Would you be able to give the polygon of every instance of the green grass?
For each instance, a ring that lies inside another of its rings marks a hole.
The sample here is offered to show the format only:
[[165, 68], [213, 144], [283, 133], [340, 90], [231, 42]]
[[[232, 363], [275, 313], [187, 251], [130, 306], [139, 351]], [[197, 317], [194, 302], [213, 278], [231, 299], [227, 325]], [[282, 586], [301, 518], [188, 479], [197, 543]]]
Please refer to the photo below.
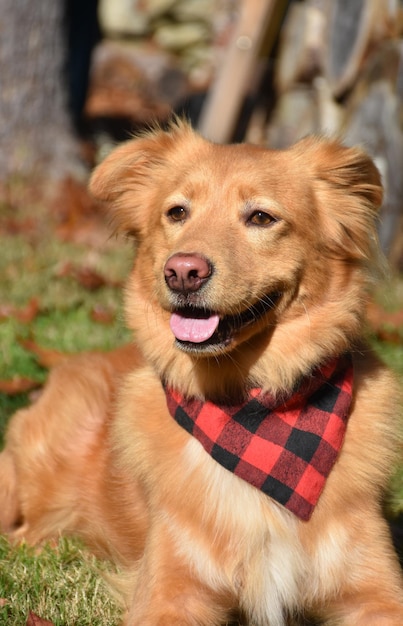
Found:
[[[44, 383], [47, 373], [38, 363], [34, 355], [23, 347], [21, 340], [32, 339], [41, 347], [68, 352], [96, 349], [107, 350], [127, 341], [130, 336], [124, 325], [122, 309], [122, 289], [118, 286], [128, 274], [132, 253], [123, 242], [106, 241], [103, 249], [90, 249], [86, 246], [62, 242], [51, 237], [44, 239], [32, 238], [29, 244], [23, 236], [0, 236], [0, 381], [18, 376]], [[76, 267], [89, 268], [106, 277], [105, 285], [96, 290], [89, 290], [70, 275], [60, 275], [60, 270], [67, 262]], [[0, 393], [0, 446], [6, 421], [14, 411], [28, 401], [27, 395], [12, 397]], [[38, 302], [39, 313], [28, 323], [21, 322], [15, 314], [4, 318], [2, 312], [6, 306], [13, 306], [17, 311], [23, 311], [33, 298]], [[109, 311], [115, 320], [108, 324], [94, 322], [91, 316], [93, 309], [100, 306]]]
[[[38, 366], [33, 356], [21, 346], [20, 339], [32, 338], [41, 346], [68, 352], [95, 349], [108, 349], [127, 340], [129, 333], [124, 327], [121, 304], [122, 290], [114, 284], [123, 281], [129, 270], [131, 253], [125, 245], [105, 243], [105, 249], [86, 251], [85, 247], [52, 240], [27, 244], [24, 237], [0, 237], [0, 379], [18, 374], [43, 381], [44, 373]], [[69, 274], [61, 276], [61, 270], [68, 262], [73, 266], [89, 268], [106, 277], [105, 285], [95, 290], [89, 290]], [[32, 299], [37, 300], [39, 312], [28, 324], [18, 320], [18, 312], [24, 310]], [[114, 322], [109, 324], [95, 323], [91, 317], [93, 309], [101, 306], [115, 317]], [[16, 314], [8, 317], [2, 316], [2, 310], [6, 305], [15, 306]]]
[[[47, 371], [39, 365], [33, 354], [21, 345], [21, 339], [32, 339], [41, 347], [69, 352], [96, 349], [108, 349], [125, 342], [130, 336], [124, 326], [121, 301], [122, 289], [112, 283], [122, 281], [128, 274], [132, 253], [122, 242], [105, 242], [105, 247], [99, 250], [51, 239], [33, 240], [28, 244], [25, 237], [0, 236], [0, 379], [10, 379], [17, 375], [41, 382], [46, 379]], [[62, 538], [56, 548], [47, 545], [40, 552], [25, 545], [11, 546], [0, 536], [0, 623], [9, 626], [24, 626], [30, 611], [53, 622], [55, 626], [113, 626], [119, 623], [120, 610], [107, 589], [103, 578], [108, 566], [98, 562], [75, 540]], [[89, 267], [107, 277], [106, 284], [95, 291], [86, 290], [73, 276], [60, 276], [60, 269], [67, 261], [78, 267]], [[29, 393], [12, 396], [0, 393], [0, 446], [6, 424], [12, 413], [29, 402]], [[20, 322], [15, 315], [5, 318], [1, 316], [1, 306], [10, 305], [23, 310], [33, 297], [38, 300], [39, 312], [29, 323]], [[94, 322], [91, 316], [93, 308], [100, 305], [114, 315], [114, 320], [107, 324]]]
[[56, 546], [45, 545], [40, 551], [24, 544], [18, 547], [10, 546], [6, 539], [0, 537], [0, 623], [9, 626], [24, 626], [30, 611], [53, 622], [55, 626], [113, 626], [119, 623], [120, 611], [112, 599], [102, 576], [105, 570], [105, 564], [98, 562], [83, 549], [78, 542], [62, 537]]

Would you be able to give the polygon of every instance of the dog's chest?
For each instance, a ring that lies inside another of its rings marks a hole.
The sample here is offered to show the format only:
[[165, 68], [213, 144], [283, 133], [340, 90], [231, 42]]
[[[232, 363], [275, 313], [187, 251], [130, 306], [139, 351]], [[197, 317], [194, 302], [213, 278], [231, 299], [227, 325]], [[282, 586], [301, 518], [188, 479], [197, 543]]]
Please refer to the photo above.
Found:
[[[259, 491], [220, 466], [207, 454], [196, 440], [190, 438], [181, 457], [183, 483], [181, 491], [188, 494], [187, 503], [193, 510], [184, 511], [185, 503], [177, 514], [170, 505], [166, 520], [178, 552], [197, 573], [201, 580], [214, 588], [228, 588], [239, 597], [241, 605], [257, 623], [268, 623], [272, 626], [283, 626], [285, 612], [298, 605], [302, 581], [305, 577], [306, 562], [297, 531], [298, 521], [294, 516]], [[197, 498], [188, 497], [192, 491]]]

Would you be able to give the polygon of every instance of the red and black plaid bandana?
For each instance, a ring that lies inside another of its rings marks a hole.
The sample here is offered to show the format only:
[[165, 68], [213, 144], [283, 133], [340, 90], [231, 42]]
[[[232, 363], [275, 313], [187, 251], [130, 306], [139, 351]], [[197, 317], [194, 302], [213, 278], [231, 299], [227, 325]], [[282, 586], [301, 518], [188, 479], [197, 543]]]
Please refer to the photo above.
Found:
[[169, 412], [180, 425], [198, 440], [212, 457], [225, 468], [264, 492], [303, 520], [309, 519], [324, 487], [327, 478], [336, 460], [342, 445], [352, 398], [353, 370], [350, 356], [343, 356], [313, 371], [286, 400], [279, 400], [268, 394], [263, 394], [260, 389], [252, 389], [246, 401], [240, 405], [216, 404], [194, 398], [186, 399], [173, 389], [165, 388]]

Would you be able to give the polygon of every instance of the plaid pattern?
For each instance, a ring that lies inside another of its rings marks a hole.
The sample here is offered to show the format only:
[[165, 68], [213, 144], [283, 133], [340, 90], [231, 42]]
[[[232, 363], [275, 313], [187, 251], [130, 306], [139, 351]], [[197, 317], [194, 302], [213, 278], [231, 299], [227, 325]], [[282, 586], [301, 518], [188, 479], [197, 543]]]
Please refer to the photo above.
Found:
[[235, 406], [218, 404], [193, 398], [184, 398], [174, 390], [165, 387], [168, 408], [177, 423], [197, 439], [211, 456], [222, 466], [259, 489], [291, 511], [302, 520], [309, 519], [324, 487], [326, 479], [332, 469], [342, 445], [352, 398], [353, 370], [350, 356], [343, 356], [316, 370], [299, 384], [298, 388], [285, 400], [280, 401], [258, 389], [252, 389], [245, 403]]

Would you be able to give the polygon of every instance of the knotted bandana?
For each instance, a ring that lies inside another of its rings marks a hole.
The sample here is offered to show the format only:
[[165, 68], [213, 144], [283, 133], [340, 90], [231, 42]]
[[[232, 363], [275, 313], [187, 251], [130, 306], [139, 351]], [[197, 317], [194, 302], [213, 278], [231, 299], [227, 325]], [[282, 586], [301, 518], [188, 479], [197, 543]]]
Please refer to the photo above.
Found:
[[301, 382], [291, 395], [280, 400], [258, 389], [252, 389], [244, 403], [235, 406], [182, 397], [176, 390], [165, 388], [169, 412], [179, 425], [196, 438], [215, 461], [239, 477], [256, 487], [291, 511], [302, 520], [309, 519], [324, 487], [327, 478], [334, 465], [343, 442], [352, 398], [353, 368], [350, 356], [343, 356], [315, 370]]

